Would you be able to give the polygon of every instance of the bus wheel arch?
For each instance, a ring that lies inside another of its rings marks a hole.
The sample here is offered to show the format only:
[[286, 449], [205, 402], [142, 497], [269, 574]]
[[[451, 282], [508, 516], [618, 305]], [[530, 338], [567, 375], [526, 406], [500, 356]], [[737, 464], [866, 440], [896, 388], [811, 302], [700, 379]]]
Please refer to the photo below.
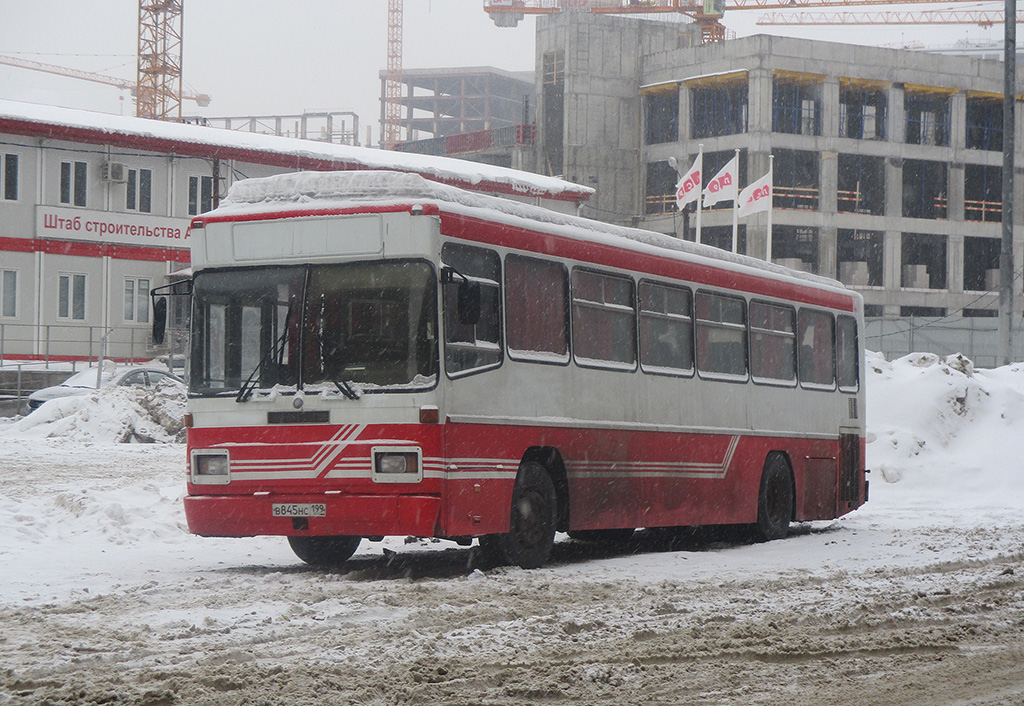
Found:
[[784, 452], [774, 451], [767, 455], [762, 470], [757, 501], [757, 519], [754, 527], [756, 539], [766, 541], [783, 538], [788, 534], [790, 522], [794, 519], [795, 505], [795, 487], [792, 466], [788, 457]]

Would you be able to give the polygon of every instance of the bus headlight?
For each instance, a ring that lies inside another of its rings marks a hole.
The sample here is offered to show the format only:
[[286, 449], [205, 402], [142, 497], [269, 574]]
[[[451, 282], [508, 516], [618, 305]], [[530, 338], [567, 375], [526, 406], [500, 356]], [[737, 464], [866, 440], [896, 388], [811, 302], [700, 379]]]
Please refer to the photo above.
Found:
[[404, 483], [421, 481], [422, 477], [421, 451], [419, 448], [373, 447], [371, 451], [373, 460], [373, 480], [377, 482], [399, 482]]
[[192, 456], [191, 470], [192, 482], [199, 484], [228, 484], [230, 475], [230, 465], [227, 451], [195, 451]]

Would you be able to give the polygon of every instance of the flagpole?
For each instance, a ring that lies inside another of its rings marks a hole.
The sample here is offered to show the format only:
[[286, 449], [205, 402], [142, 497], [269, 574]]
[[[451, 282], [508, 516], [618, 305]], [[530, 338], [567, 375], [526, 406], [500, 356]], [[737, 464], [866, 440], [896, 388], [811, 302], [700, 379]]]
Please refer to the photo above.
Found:
[[[736, 188], [736, 194], [733, 199], [733, 221], [732, 244], [732, 253], [738, 253], [738, 196], [739, 188], [737, 183]], [[739, 157], [740, 149], [735, 149], [736, 168], [737, 180], [738, 182], [739, 162]]]
[[702, 237], [701, 233], [702, 225], [702, 204], [703, 198], [702, 194], [703, 188], [703, 163], [702, 158], [704, 145], [700, 142], [699, 146], [699, 157], [701, 166], [700, 173], [700, 182], [697, 187], [697, 197], [696, 226], [696, 242], [702, 245]]
[[773, 167], [774, 155], [770, 154], [769, 157], [769, 202], [767, 232], [766, 257], [766, 262], [772, 262], [772, 246], [773, 230], [772, 219], [774, 196]]

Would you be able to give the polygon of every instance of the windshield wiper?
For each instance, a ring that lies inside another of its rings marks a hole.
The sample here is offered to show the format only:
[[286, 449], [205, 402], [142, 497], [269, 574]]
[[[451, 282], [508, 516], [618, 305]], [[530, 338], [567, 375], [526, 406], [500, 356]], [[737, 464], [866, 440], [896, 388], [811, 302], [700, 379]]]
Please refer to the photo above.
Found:
[[360, 399], [361, 395], [348, 381], [342, 380], [332, 380], [333, 383], [342, 394], [347, 398], [351, 400], [356, 400]]
[[252, 397], [252, 392], [255, 387], [255, 379], [264, 366], [268, 361], [279, 357], [279, 354], [283, 354], [284, 346], [288, 338], [289, 330], [289, 323], [292, 311], [290, 307], [284, 319], [284, 330], [267, 353], [260, 360], [241, 387], [236, 397], [236, 402], [240, 403], [248, 401]]

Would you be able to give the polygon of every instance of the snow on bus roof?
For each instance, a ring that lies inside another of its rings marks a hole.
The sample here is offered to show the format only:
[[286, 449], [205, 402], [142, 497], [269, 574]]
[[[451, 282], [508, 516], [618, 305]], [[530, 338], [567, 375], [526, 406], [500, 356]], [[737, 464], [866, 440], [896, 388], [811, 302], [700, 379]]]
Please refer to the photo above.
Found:
[[459, 159], [392, 151], [140, 118], [6, 100], [0, 99], [0, 131], [92, 143], [100, 143], [145, 150], [173, 152], [178, 155], [228, 158], [302, 169], [383, 169], [420, 174], [428, 178], [475, 190], [503, 192], [579, 202], [591, 197], [594, 189], [557, 178]]
[[563, 234], [576, 239], [605, 242], [622, 247], [622, 239], [660, 250], [667, 249], [710, 260], [719, 265], [746, 267], [837, 289], [845, 289], [844, 285], [832, 279], [791, 269], [744, 255], [650, 231], [624, 227], [552, 211], [542, 207], [464, 190], [424, 179], [420, 175], [385, 171], [364, 171], [360, 172], [300, 172], [244, 180], [234, 183], [219, 208], [205, 215], [203, 221], [229, 220], [244, 214], [330, 211], [362, 205], [413, 204], [432, 200], [447, 210], [464, 212], [486, 210], [486, 214], [471, 214], [492, 220], [502, 220], [519, 227], [535, 227], [538, 222], [557, 229]]

